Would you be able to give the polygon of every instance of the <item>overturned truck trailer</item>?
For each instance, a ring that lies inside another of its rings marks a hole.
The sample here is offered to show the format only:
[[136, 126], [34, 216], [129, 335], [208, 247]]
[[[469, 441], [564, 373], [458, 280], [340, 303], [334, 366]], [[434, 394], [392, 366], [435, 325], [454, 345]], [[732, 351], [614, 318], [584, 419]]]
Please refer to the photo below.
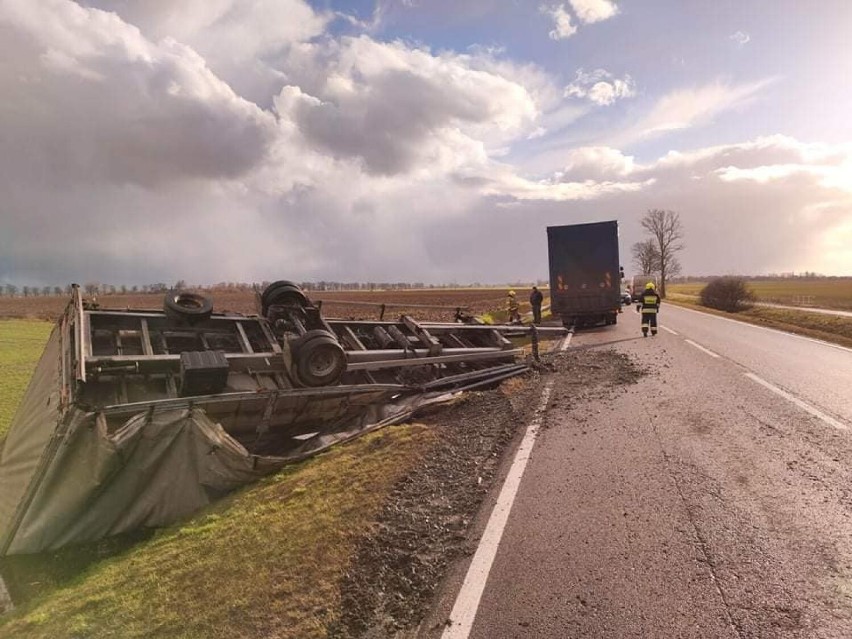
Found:
[[422, 405], [442, 400], [451, 392], [490, 384], [527, 370], [507, 336], [531, 329], [451, 323], [420, 323], [404, 315], [396, 321], [327, 320], [296, 285], [282, 280], [271, 285], [258, 298], [260, 316], [213, 312], [211, 299], [191, 293], [167, 294], [163, 310], [103, 310], [85, 303], [76, 287], [71, 301], [54, 329], [5, 440], [0, 443], [0, 556], [41, 552], [146, 527], [164, 526], [182, 519], [227, 492], [336, 444], [386, 424], [404, 420]]

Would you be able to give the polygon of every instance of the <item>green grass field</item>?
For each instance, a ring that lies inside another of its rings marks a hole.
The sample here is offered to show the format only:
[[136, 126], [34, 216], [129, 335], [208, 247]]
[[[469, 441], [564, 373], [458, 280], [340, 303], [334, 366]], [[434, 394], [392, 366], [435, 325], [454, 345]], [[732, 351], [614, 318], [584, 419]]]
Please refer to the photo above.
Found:
[[[812, 305], [818, 307], [852, 311], [852, 278], [833, 278], [831, 279], [812, 279], [756, 280], [747, 281], [747, 285], [753, 290], [759, 301], [787, 305], [801, 305], [802, 298], [812, 297]], [[667, 284], [667, 293], [698, 296], [707, 282], [690, 282], [681, 284]]]
[[0, 320], [0, 439], [4, 436], [7, 430], [29, 381], [34, 368], [40, 357], [53, 326], [52, 323], [34, 320]]

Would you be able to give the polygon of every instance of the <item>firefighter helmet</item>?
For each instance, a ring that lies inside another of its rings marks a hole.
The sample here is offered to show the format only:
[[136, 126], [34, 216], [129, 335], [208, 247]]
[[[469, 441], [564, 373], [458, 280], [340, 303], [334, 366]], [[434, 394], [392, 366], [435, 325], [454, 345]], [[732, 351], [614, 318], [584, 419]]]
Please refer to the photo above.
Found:
[[649, 290], [654, 290], [655, 288], [655, 284], [652, 282], [648, 282], [645, 288]]
[[510, 290], [508, 294], [510, 297], [514, 297], [516, 296], [516, 292], [514, 290]]

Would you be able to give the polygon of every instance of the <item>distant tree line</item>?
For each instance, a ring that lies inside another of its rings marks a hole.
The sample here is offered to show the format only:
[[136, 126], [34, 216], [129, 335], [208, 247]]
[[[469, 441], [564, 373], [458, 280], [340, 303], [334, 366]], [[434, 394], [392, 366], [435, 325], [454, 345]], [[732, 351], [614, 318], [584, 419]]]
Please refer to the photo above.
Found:
[[[801, 273], [768, 274], [746, 275], [734, 275], [734, 277], [749, 281], [780, 281], [793, 279], [798, 280], [820, 280], [849, 279], [849, 276], [830, 276], [821, 274], [814, 272], [805, 271]], [[725, 276], [713, 275], [682, 276], [671, 279], [671, 282], [683, 283], [698, 282], [703, 282]]]
[[[172, 284], [161, 282], [139, 285], [120, 285], [89, 282], [80, 285], [82, 293], [87, 296], [154, 294], [162, 294], [172, 289], [186, 289], [211, 292], [263, 290], [271, 281], [253, 282], [224, 281], [209, 285], [189, 284], [181, 278]], [[455, 282], [435, 284], [427, 284], [423, 282], [355, 282], [321, 281], [297, 282], [302, 289], [313, 292], [332, 291], [355, 291], [456, 288], [479, 288], [491, 286], [503, 286], [523, 288], [533, 285], [546, 288], [549, 284], [548, 279], [539, 279], [534, 282], [508, 282], [498, 285], [477, 282], [462, 284]], [[72, 284], [45, 286], [20, 286], [10, 283], [0, 283], [0, 297], [66, 297], [71, 295]], [[646, 274], [659, 273], [659, 258], [652, 239], [633, 245], [634, 265]], [[743, 275], [736, 276], [746, 280], [831, 279], [838, 279], [844, 276], [828, 276], [809, 271], [798, 273]], [[703, 282], [716, 278], [718, 275], [668, 277], [669, 281], [678, 283]], [[677, 273], [679, 266], [676, 261], [671, 264]]]
[[[162, 294], [173, 289], [215, 292], [262, 290], [272, 282], [267, 281], [257, 282], [220, 282], [210, 285], [189, 284], [183, 279], [175, 281], [172, 285], [162, 282], [139, 285], [118, 285], [95, 282], [88, 282], [80, 285], [81, 292], [88, 297], [113, 295]], [[360, 291], [416, 289], [465, 288], [477, 288], [490, 285], [477, 282], [469, 284], [460, 284], [455, 282], [440, 284], [427, 284], [423, 282], [343, 282], [322, 280], [313, 282], [299, 282], [298, 285], [304, 290], [313, 292], [322, 291]], [[21, 286], [8, 283], [0, 285], [0, 296], [13, 297], [46, 297], [71, 296], [72, 285], [57, 286]], [[532, 286], [530, 282], [510, 282], [506, 286], [521, 287]], [[541, 286], [547, 286], [547, 280], [540, 279], [533, 283]]]

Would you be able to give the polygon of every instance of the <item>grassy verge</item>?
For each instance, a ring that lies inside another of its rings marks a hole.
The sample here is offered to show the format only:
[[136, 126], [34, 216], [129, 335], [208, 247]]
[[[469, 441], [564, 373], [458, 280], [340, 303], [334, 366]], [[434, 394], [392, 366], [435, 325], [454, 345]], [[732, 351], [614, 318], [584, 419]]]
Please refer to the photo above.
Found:
[[0, 439], [4, 436], [7, 430], [42, 352], [46, 341], [54, 324], [48, 322], [33, 320], [0, 320]]
[[339, 583], [346, 572], [359, 537], [367, 533], [378, 509], [402, 474], [428, 451], [435, 436], [423, 426], [411, 425], [384, 429], [309, 460], [230, 497], [181, 526], [166, 529], [120, 555], [95, 563], [79, 576], [30, 602], [10, 616], [0, 617], [0, 636], [20, 639], [66, 637], [178, 638], [253, 637], [300, 638], [325, 637], [327, 627], [340, 617]]
[[789, 309], [779, 309], [757, 306], [751, 309], [737, 313], [729, 313], [701, 306], [695, 298], [679, 294], [669, 294], [667, 302], [694, 309], [711, 314], [730, 318], [757, 325], [765, 326], [845, 346], [852, 347], [852, 318], [849, 318]]

